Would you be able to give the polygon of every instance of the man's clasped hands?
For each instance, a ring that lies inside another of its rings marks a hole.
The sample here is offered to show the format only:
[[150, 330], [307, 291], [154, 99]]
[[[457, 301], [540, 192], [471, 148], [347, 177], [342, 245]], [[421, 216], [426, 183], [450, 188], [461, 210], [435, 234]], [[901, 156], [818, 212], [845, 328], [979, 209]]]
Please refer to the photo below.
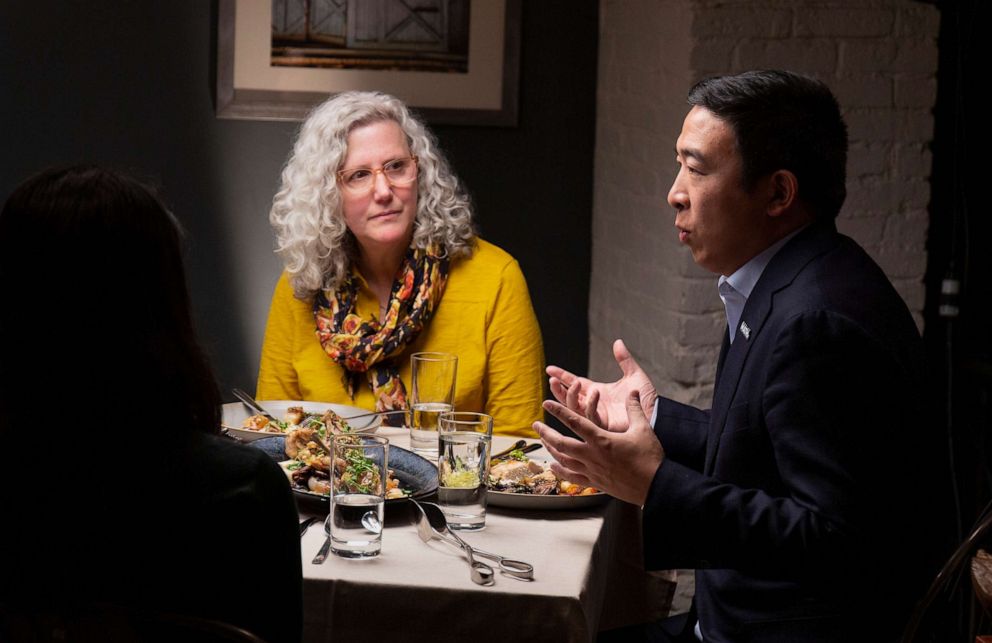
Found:
[[623, 374], [618, 380], [608, 383], [595, 382], [555, 366], [547, 366], [551, 392], [557, 401], [548, 400], [542, 405], [546, 411], [557, 418], [581, 439], [567, 436], [541, 422], [533, 424], [545, 446], [557, 462], [550, 465], [555, 474], [577, 484], [595, 487], [618, 499], [643, 506], [656, 471], [666, 456], [651, 424], [657, 395], [654, 385], [632, 356], [622, 340], [617, 340], [613, 346], [614, 356]]

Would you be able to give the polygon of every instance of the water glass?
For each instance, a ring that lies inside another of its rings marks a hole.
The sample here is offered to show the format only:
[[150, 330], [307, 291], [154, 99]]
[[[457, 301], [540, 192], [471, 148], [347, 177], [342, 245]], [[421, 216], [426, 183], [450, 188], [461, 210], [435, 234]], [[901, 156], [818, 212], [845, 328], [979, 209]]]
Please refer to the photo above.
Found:
[[412, 382], [411, 401], [410, 445], [415, 452], [433, 458], [437, 456], [439, 446], [438, 437], [438, 419], [441, 413], [453, 410], [457, 364], [457, 356], [449, 353], [421, 352], [411, 355]]
[[332, 468], [330, 497], [329, 534], [331, 541], [331, 551], [336, 555], [347, 558], [370, 558], [380, 554], [386, 483], [388, 471], [388, 440], [378, 436], [338, 434], [330, 442]]
[[486, 484], [488, 479], [493, 425], [493, 417], [487, 414], [470, 412], [446, 412], [439, 417], [440, 450], [438, 460], [439, 478], [438, 503], [447, 518], [449, 529], [478, 530], [485, 527], [486, 511]]

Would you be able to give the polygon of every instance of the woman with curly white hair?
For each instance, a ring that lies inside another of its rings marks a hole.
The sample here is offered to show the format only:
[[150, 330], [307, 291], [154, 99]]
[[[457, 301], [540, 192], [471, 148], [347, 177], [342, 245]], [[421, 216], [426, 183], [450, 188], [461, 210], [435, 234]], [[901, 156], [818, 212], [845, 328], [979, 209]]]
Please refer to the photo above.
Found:
[[411, 353], [426, 351], [454, 353], [458, 356], [455, 409], [493, 414], [496, 433], [532, 435], [531, 424], [542, 417], [544, 355], [541, 337], [522, 272], [511, 255], [475, 236], [471, 204], [430, 133], [398, 99], [380, 92], [348, 92], [335, 95], [314, 110], [301, 127], [270, 214], [285, 270], [276, 287], [266, 329], [256, 395], [261, 400], [307, 400], [347, 404], [375, 410], [406, 409]]

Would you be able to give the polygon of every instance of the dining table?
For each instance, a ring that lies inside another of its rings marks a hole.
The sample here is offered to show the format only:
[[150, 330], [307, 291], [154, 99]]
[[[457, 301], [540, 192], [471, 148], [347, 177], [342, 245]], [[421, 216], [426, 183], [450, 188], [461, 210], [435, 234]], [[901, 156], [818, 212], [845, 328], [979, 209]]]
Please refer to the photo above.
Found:
[[[461, 533], [470, 546], [531, 563], [534, 568], [534, 580], [523, 580], [496, 572], [494, 584], [485, 587], [473, 582], [464, 552], [440, 540], [421, 541], [414, 518], [416, 509], [410, 501], [387, 502], [380, 555], [369, 559], [346, 559], [330, 554], [321, 565], [311, 562], [325, 538], [326, 503], [298, 502], [301, 520], [312, 516], [320, 519], [301, 536], [300, 549], [303, 563], [304, 641], [428, 641], [469, 640], [477, 642], [516, 640], [578, 642], [594, 641], [598, 631], [662, 617], [671, 611], [676, 584], [644, 572], [641, 557], [639, 508], [605, 496], [601, 502], [576, 508], [512, 508], [489, 505], [484, 530]], [[409, 429], [382, 426], [376, 432], [397, 447], [409, 449]], [[492, 453], [509, 447], [517, 438], [493, 436]], [[551, 459], [543, 449], [530, 453], [530, 457]]]

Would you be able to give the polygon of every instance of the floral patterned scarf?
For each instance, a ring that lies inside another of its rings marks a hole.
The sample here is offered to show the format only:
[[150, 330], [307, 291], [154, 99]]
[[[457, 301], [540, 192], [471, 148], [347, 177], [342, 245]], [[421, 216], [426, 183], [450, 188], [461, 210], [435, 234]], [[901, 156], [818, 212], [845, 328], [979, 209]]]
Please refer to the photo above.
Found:
[[394, 356], [401, 352], [426, 327], [442, 297], [449, 271], [449, 257], [437, 245], [425, 249], [411, 249], [404, 258], [392, 287], [387, 310], [382, 322], [377, 319], [363, 319], [357, 313], [358, 278], [353, 270], [336, 291], [323, 290], [315, 296], [313, 310], [316, 323], [316, 335], [327, 355], [345, 369], [345, 385], [353, 400], [363, 372], [376, 400], [376, 411], [407, 409], [407, 397]]

